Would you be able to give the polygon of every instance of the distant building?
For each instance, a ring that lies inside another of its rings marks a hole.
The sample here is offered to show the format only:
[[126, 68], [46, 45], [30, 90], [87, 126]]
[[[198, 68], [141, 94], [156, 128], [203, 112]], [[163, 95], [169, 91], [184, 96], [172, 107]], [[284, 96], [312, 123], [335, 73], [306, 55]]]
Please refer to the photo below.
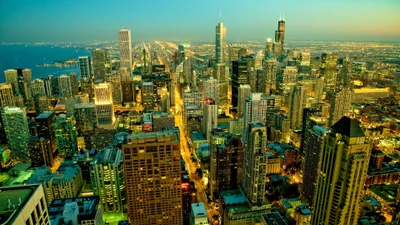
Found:
[[48, 209], [45, 201], [43, 187], [42, 185], [24, 185], [22, 186], [18, 186], [0, 187], [0, 198], [2, 203], [0, 207], [0, 214], [2, 215], [0, 218], [0, 224], [18, 225], [25, 224], [33, 224], [50, 225], [50, 218]]
[[104, 50], [102, 49], [96, 49], [92, 51], [93, 70], [94, 80], [101, 79], [106, 80], [106, 67], [105, 69], [106, 61], [106, 54]]
[[219, 84], [218, 80], [213, 78], [214, 77], [209, 77], [211, 78], [205, 81], [204, 80], [203, 94], [204, 92], [203, 100], [210, 98], [215, 100], [215, 102], [218, 106], [219, 98]]
[[48, 211], [52, 222], [51, 224], [89, 225], [102, 225], [104, 224], [101, 206], [99, 201], [99, 197], [95, 196], [91, 196], [89, 197], [69, 198], [59, 199], [53, 200], [49, 206]]
[[18, 74], [17, 70], [13, 69], [9, 69], [4, 71], [6, 82], [7, 83], [11, 84], [13, 88], [13, 93], [14, 95], [20, 92], [18, 84]]
[[243, 60], [232, 61], [232, 99], [231, 103], [233, 107], [237, 107], [239, 103], [238, 101], [239, 99], [239, 95], [238, 97], [239, 91], [239, 86], [241, 85], [248, 84], [247, 71], [247, 62]]
[[378, 88], [364, 87], [366, 88], [353, 89], [352, 93], [352, 97], [351, 101], [354, 103], [374, 103], [378, 101], [381, 98], [389, 97], [390, 93], [390, 88]]
[[111, 82], [112, 97], [114, 106], [115, 105], [121, 105], [122, 103], [122, 92], [121, 79], [119, 75], [114, 75], [110, 77]]
[[344, 88], [341, 90], [333, 93], [333, 95], [330, 104], [329, 126], [331, 126], [341, 119], [344, 116], [349, 114], [352, 100], [352, 92], [350, 88]]
[[52, 163], [50, 155], [51, 149], [51, 145], [49, 140], [44, 138], [40, 138], [36, 136], [31, 136], [31, 137], [28, 144], [29, 155], [32, 163], [32, 166], [37, 167], [39, 167], [45, 165], [51, 166], [53, 164]]
[[245, 85], [240, 85], [238, 91], [238, 118], [240, 118], [244, 116], [245, 110], [245, 100], [246, 100], [250, 97], [251, 93], [251, 87], [247, 84], [243, 84]]

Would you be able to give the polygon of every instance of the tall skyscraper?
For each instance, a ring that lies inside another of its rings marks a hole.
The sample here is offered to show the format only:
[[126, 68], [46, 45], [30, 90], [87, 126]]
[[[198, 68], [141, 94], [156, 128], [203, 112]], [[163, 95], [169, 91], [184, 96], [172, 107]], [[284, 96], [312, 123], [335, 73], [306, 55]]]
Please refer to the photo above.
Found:
[[142, 96], [142, 103], [145, 109], [152, 110], [154, 110], [155, 106], [155, 100], [154, 86], [153, 82], [147, 82], [143, 81], [142, 84], [141, 92]]
[[126, 211], [125, 204], [125, 186], [123, 168], [123, 155], [121, 150], [116, 148], [111, 147], [102, 150], [96, 155], [93, 163], [91, 169], [91, 178], [93, 190], [94, 195], [99, 196], [102, 207], [103, 212], [121, 212]]
[[337, 68], [338, 54], [336, 53], [322, 53], [321, 57], [320, 72], [323, 77], [324, 75], [324, 88], [328, 90], [334, 91], [336, 88], [337, 77], [336, 66]]
[[40, 167], [44, 165], [48, 165], [51, 166], [51, 163], [52, 157], [50, 153], [51, 145], [49, 140], [44, 138], [40, 138], [36, 136], [31, 136], [29, 140], [28, 146], [29, 154], [32, 164], [33, 167]]
[[50, 100], [45, 94], [39, 93], [40, 94], [36, 94], [33, 98], [34, 100], [35, 110], [37, 114], [38, 115], [45, 111], [48, 111], [49, 109], [50, 104]]
[[216, 44], [215, 48], [216, 56], [216, 63], [222, 63], [226, 64], [227, 62], [227, 58], [226, 39], [226, 29], [225, 25], [221, 22], [220, 21], [216, 27]]
[[291, 91], [289, 99], [289, 109], [288, 111], [289, 117], [291, 121], [291, 129], [297, 129], [301, 128], [302, 124], [303, 110], [306, 106], [306, 91], [305, 91], [303, 86], [294, 86]]
[[13, 93], [16, 94], [21, 92], [19, 92], [18, 79], [18, 75], [17, 70], [13, 69], [9, 69], [4, 71], [6, 82], [12, 85], [13, 89]]
[[110, 77], [111, 82], [112, 97], [114, 106], [115, 105], [121, 105], [122, 103], [122, 94], [121, 77], [118, 75], [114, 75]]
[[23, 161], [28, 159], [28, 142], [30, 137], [29, 132], [28, 120], [27, 120], [25, 108], [23, 108], [6, 106], [1, 109], [1, 116], [6, 135], [7, 140], [9, 145], [9, 147], [12, 151], [11, 153], [13, 158]]
[[209, 141], [211, 136], [211, 131], [216, 128], [217, 128], [218, 122], [218, 106], [214, 100], [210, 98], [204, 100], [203, 111], [203, 118], [202, 131], [205, 135], [207, 140]]
[[317, 76], [315, 80], [314, 93], [315, 102], [317, 103], [321, 103], [323, 100], [324, 82], [324, 77], [322, 76]]
[[63, 97], [71, 97], [72, 95], [71, 81], [69, 76], [64, 74], [58, 77], [58, 84], [60, 93], [62, 96]]
[[246, 100], [250, 97], [251, 91], [251, 87], [247, 84], [243, 84], [239, 86], [238, 95], [238, 117], [240, 118], [244, 116], [245, 108], [245, 100]]
[[203, 99], [207, 99], [210, 98], [214, 100], [217, 105], [219, 104], [219, 84], [218, 80], [213, 78], [214, 77], [209, 77], [211, 78], [205, 81], [204, 80], [203, 92], [204, 94]]
[[93, 83], [91, 79], [85, 77], [80, 80], [81, 91], [84, 93], [88, 94], [89, 100], [91, 103], [93, 100], [94, 95], [93, 90]]
[[181, 174], [181, 166], [179, 137], [177, 133], [165, 131], [163, 132], [155, 132], [134, 134], [128, 135], [128, 144], [123, 145], [124, 165], [124, 173], [126, 185], [126, 192], [128, 211], [128, 219], [131, 224], [141, 225], [156, 224], [182, 224], [182, 207]]
[[121, 79], [122, 81], [126, 81], [130, 80], [131, 75], [133, 71], [132, 66], [132, 56], [131, 35], [131, 31], [127, 29], [120, 29], [118, 33], [120, 49], [120, 55], [121, 61], [120, 66], [121, 68], [125, 68], [127, 69], [127, 73], [121, 74]]
[[85, 78], [90, 81], [94, 80], [92, 78], [91, 64], [91, 60], [89, 56], [80, 56], [78, 58], [80, 69], [81, 76], [80, 77], [81, 79]]
[[[264, 68], [265, 76], [266, 90], [262, 92], [267, 93], [275, 93], [275, 92], [277, 89], [276, 76], [277, 78], [277, 62], [275, 58], [269, 58], [271, 59], [266, 59], [264, 62]], [[264, 82], [261, 78], [261, 81], [259, 82]]]
[[115, 118], [114, 115], [114, 108], [112, 99], [112, 95], [111, 84], [109, 83], [95, 83], [94, 86], [95, 101], [97, 118], [99, 124], [111, 124], [113, 123]]
[[106, 67], [105, 69], [106, 61], [106, 55], [104, 50], [102, 49], [96, 49], [92, 51], [93, 69], [94, 80], [101, 79], [106, 80]]
[[58, 153], [58, 149], [55, 132], [55, 112], [53, 111], [47, 111], [43, 112], [35, 118], [36, 125], [37, 129], [38, 137], [46, 139], [50, 141], [50, 145], [48, 151], [49, 151], [47, 155], [49, 156], [48, 165], [52, 166], [54, 162], [54, 159]]
[[76, 120], [76, 127], [78, 134], [78, 136], [82, 136], [84, 131], [93, 130], [98, 127], [97, 126], [97, 119], [96, 108], [95, 104], [91, 103], [79, 103], [74, 106], [75, 116], [74, 116]]
[[251, 206], [263, 205], [265, 202], [264, 198], [266, 178], [266, 162], [267, 158], [266, 149], [267, 133], [265, 125], [260, 123], [256, 123], [252, 124], [249, 124], [247, 128], [249, 133], [247, 142], [248, 144], [245, 149], [244, 156], [243, 174], [242, 183], [242, 187], [246, 196], [249, 200]]
[[233, 107], [237, 107], [239, 103], [238, 102], [238, 90], [240, 85], [243, 84], [248, 84], [247, 71], [247, 62], [243, 60], [239, 60], [237, 61], [233, 61], [232, 64], [232, 103]]
[[15, 101], [13, 93], [12, 85], [8, 83], [0, 83], [0, 105], [3, 106], [15, 106]]
[[278, 22], [278, 30], [275, 31], [275, 41], [273, 45], [273, 50], [275, 54], [275, 55], [279, 56], [283, 55], [284, 51], [285, 30], [285, 22], [283, 18], [279, 18], [281, 19]]
[[302, 195], [305, 200], [311, 205], [313, 202], [313, 197], [314, 197], [317, 184], [318, 168], [319, 163], [321, 159], [321, 153], [324, 149], [327, 130], [319, 126], [315, 126], [308, 130], [307, 140], [305, 141], [306, 145], [304, 148], [305, 150], [304, 157], [304, 161], [302, 166], [303, 170], [303, 182], [301, 190]]
[[319, 225], [326, 224], [357, 224], [361, 211], [362, 206], [363, 188], [366, 177], [371, 148], [360, 126], [356, 120], [347, 117], [343, 117], [331, 127], [331, 132], [327, 133], [324, 148], [322, 151], [317, 173], [317, 185], [313, 202], [313, 207], [311, 224]]
[[228, 92], [229, 80], [226, 66], [225, 64], [217, 63], [215, 66], [215, 71], [214, 78], [219, 81], [218, 82], [219, 87], [218, 90], [219, 91], [218, 104], [222, 107], [226, 106], [228, 103]]
[[66, 114], [61, 114], [56, 116], [55, 129], [55, 133], [59, 154], [64, 157], [71, 157], [78, 151], [77, 140], [77, 132], [75, 126], [75, 120], [72, 115], [68, 118]]
[[26, 68], [22, 70], [22, 74], [24, 82], [27, 83], [28, 88], [31, 84], [32, 80], [32, 73], [31, 69]]
[[79, 86], [78, 75], [74, 72], [73, 72], [69, 74], [70, 80], [71, 85], [72, 95], [73, 96], [77, 95], [79, 91]]
[[45, 84], [43, 79], [34, 79], [31, 84], [31, 90], [33, 98], [36, 94], [46, 94]]
[[333, 93], [333, 95], [331, 98], [330, 110], [329, 123], [330, 126], [336, 123], [342, 117], [348, 114], [349, 114], [351, 106], [352, 94], [352, 90], [349, 88], [344, 88], [341, 90]]

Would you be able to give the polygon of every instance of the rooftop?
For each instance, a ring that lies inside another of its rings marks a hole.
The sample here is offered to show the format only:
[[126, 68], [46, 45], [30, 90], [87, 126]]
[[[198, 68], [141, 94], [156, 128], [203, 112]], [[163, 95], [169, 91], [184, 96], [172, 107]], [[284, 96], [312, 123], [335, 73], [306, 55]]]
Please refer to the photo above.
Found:
[[57, 199], [53, 200], [48, 208], [48, 209], [51, 219], [53, 219], [58, 216], [62, 216], [65, 208], [65, 205], [68, 204], [75, 202], [77, 203], [79, 212], [78, 217], [79, 221], [83, 219], [87, 220], [90, 219], [94, 219], [96, 214], [98, 203], [99, 205], [99, 197], [97, 196], [90, 196], [92, 197], [77, 198], [73, 198]]
[[206, 140], [206, 139], [203, 133], [202, 132], [194, 131], [190, 133], [190, 136], [193, 142], [194, 141]]
[[43, 112], [36, 117], [36, 119], [46, 119], [55, 113], [54, 111], [45, 111]]
[[179, 142], [179, 138], [177, 133], [172, 131], [161, 131], [157, 132], [153, 132], [143, 133], [145, 132], [140, 133], [136, 133], [128, 135], [128, 143], [136, 143], [140, 142], [141, 143], [164, 142]]
[[262, 216], [268, 225], [287, 225], [287, 224], [280, 214], [277, 212], [272, 212], [264, 214]]
[[343, 117], [331, 127], [333, 130], [346, 136], [351, 138], [352, 137], [365, 137], [365, 135], [358, 122], [354, 119], [344, 116], [345, 117]]
[[193, 203], [192, 206], [192, 210], [195, 217], [198, 217], [207, 216], [207, 212], [205, 208], [204, 203], [200, 202], [198, 203]]

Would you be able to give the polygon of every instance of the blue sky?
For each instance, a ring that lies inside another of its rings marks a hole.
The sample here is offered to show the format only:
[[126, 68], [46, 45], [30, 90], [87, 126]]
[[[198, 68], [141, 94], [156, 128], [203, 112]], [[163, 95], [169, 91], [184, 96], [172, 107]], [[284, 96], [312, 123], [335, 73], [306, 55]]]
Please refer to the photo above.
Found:
[[228, 42], [247, 40], [264, 40], [269, 37], [273, 37], [280, 14], [285, 14], [287, 40], [383, 40], [400, 41], [400, 0], [301, 0], [200, 0], [196, 1], [184, 0], [70, 0], [0, 0], [0, 42], [37, 42], [117, 40], [117, 30], [124, 27], [132, 30], [132, 41], [151, 40], [214, 40], [215, 26], [220, 20], [220, 10], [222, 14], [222, 20], [226, 25]]

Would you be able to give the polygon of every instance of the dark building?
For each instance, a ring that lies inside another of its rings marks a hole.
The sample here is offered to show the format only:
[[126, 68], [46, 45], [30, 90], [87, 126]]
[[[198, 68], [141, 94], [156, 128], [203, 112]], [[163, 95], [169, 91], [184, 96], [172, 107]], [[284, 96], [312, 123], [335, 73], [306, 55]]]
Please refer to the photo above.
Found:
[[379, 169], [381, 169], [382, 168], [385, 155], [382, 151], [377, 150], [373, 150], [371, 153], [369, 165], [374, 168]]
[[31, 136], [29, 141], [28, 144], [28, 149], [30, 157], [32, 164], [33, 167], [40, 167], [44, 165], [52, 166], [53, 161], [52, 155], [50, 150], [51, 146], [50, 142], [48, 139], [40, 138], [36, 136]]
[[238, 98], [239, 100], [238, 94], [239, 86], [242, 84], [246, 84], [248, 83], [247, 74], [247, 62], [243, 60], [235, 60], [237, 61], [232, 61], [232, 106], [237, 108], [238, 104]]
[[195, 190], [193, 186], [190, 183], [189, 179], [187, 175], [184, 175], [182, 179], [181, 190], [182, 188], [182, 207], [183, 221], [183, 225], [189, 224], [191, 208], [191, 204], [195, 202], [192, 201], [192, 196], [195, 195]]
[[53, 111], [47, 111], [43, 112], [38, 116], [35, 118], [38, 136], [40, 138], [48, 139], [50, 142], [50, 147], [51, 148], [47, 149], [49, 158], [49, 166], [52, 166], [54, 162], [54, 159], [57, 155], [57, 145], [54, 126], [55, 126], [55, 112]]
[[135, 102], [135, 86], [134, 82], [130, 81], [123, 81], [121, 82], [122, 92], [122, 98], [123, 102]]

